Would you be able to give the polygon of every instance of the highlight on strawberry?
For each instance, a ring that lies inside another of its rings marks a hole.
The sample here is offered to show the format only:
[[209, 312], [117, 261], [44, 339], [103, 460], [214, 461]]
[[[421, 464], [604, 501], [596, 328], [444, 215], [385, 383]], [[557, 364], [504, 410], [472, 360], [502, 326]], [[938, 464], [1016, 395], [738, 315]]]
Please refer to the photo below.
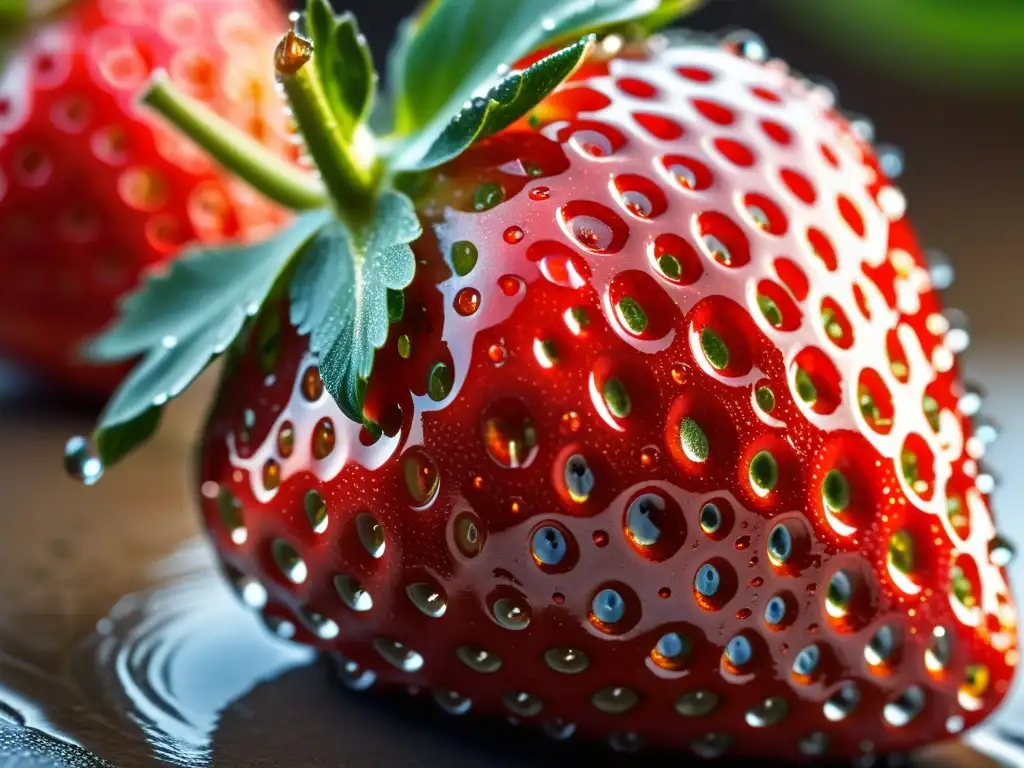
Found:
[[221, 168], [185, 136], [135, 101], [152, 68], [164, 68], [172, 82], [243, 132], [245, 142], [259, 141], [284, 164], [298, 160], [294, 138], [274, 90], [274, 66], [267, 53], [288, 27], [286, 14], [274, 0], [134, 0], [126, 3], [103, 0], [34, 0], [0, 4], [0, 43], [0, 273], [0, 355], [28, 366], [68, 390], [107, 397], [127, 372], [126, 366], [101, 367], [80, 358], [80, 347], [117, 317], [117, 300], [139, 284], [143, 273], [173, 260], [186, 245], [264, 239], [289, 219], [288, 213]]
[[220, 356], [223, 377], [197, 453], [196, 495], [228, 580], [274, 633], [331, 654], [347, 686], [429, 693], [446, 712], [504, 718], [631, 751], [650, 745], [729, 759], [746, 755], [810, 763], [908, 751], [971, 728], [998, 707], [1018, 663], [1017, 620], [1004, 571], [1013, 549], [996, 531], [987, 501], [993, 482], [982, 461], [992, 426], [976, 418], [981, 396], [958, 377], [966, 330], [938, 296], [952, 274], [944, 261], [928, 264], [905, 214], [905, 200], [872, 147], [870, 124], [843, 116], [830, 92], [793, 73], [754, 37], [655, 33], [692, 4], [651, 0], [436, 0], [402, 26], [383, 97], [356, 20], [315, 0], [275, 50], [279, 84], [316, 173], [282, 165], [158, 75], [141, 99], [265, 196], [297, 211], [293, 223], [262, 243], [198, 249], [148, 281], [124, 303], [121, 319], [89, 348], [95, 360], [140, 360], [108, 405], [91, 437], [68, 442], [67, 469], [90, 484], [156, 431], [163, 407]]

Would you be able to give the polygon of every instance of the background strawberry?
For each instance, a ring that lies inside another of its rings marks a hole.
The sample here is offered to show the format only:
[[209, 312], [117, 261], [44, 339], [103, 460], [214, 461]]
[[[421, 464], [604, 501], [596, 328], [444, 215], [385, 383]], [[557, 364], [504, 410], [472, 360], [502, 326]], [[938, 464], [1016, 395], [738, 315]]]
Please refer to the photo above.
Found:
[[[160, 406], [235, 338], [200, 453], [200, 502], [231, 582], [278, 634], [331, 652], [348, 685], [429, 692], [443, 708], [537, 723], [558, 739], [577, 733], [629, 752], [649, 742], [709, 757], [750, 755], [808, 762], [909, 750], [974, 725], [1001, 701], [1018, 660], [1015, 617], [1003, 568], [1011, 551], [994, 530], [955, 358], [960, 336], [939, 302], [897, 190], [830, 96], [740, 40], [630, 43], [609, 36], [595, 52], [589, 37], [542, 58], [570, 12], [517, 50], [533, 61], [437, 131], [416, 125], [421, 104], [397, 99], [396, 133], [379, 148], [384, 180], [377, 188], [361, 155], [358, 126], [338, 141], [318, 94], [335, 88], [326, 40], [357, 39], [347, 19], [327, 26], [315, 1], [308, 20], [317, 46], [290, 34], [277, 50], [282, 83], [336, 210], [304, 213], [292, 228], [247, 253], [222, 248], [191, 259], [132, 297], [122, 324], [96, 342], [99, 357], [147, 356], [109, 405], [94, 436], [95, 457], [81, 437], [69, 444], [69, 466], [89, 483], [155, 429]], [[410, 27], [395, 62], [406, 87], [418, 56], [433, 55], [456, 17], [488, 6], [442, 1]], [[247, 312], [200, 322], [211, 307], [183, 322], [170, 310], [200, 293]], [[342, 117], [365, 113], [365, 99], [335, 95]], [[365, 182], [377, 197], [371, 207], [357, 194]]]
[[175, 256], [185, 244], [267, 236], [285, 219], [285, 214], [224, 172], [191, 142], [134, 103], [138, 91], [154, 67], [163, 67], [180, 87], [285, 158], [295, 154], [273, 82], [268, 53], [287, 22], [272, 0], [206, 0], [199, 2], [84, 0], [72, 4], [58, 19], [29, 36], [8, 56], [0, 85], [0, 224], [5, 234], [0, 253], [0, 352], [58, 378], [63, 384], [108, 393], [124, 370], [81, 365], [77, 348], [113, 318], [117, 298], [135, 286], [143, 270]]

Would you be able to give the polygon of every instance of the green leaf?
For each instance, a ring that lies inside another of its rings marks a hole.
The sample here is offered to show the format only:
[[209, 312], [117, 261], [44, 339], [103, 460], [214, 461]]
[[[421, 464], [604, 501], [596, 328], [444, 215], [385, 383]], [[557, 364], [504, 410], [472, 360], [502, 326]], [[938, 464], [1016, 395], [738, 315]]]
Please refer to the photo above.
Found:
[[299, 215], [292, 225], [266, 241], [251, 246], [229, 245], [192, 252], [175, 261], [166, 273], [151, 277], [123, 302], [120, 321], [93, 342], [85, 352], [95, 361], [115, 361], [144, 356], [117, 390], [101, 416], [93, 438], [105, 465], [113, 464], [151, 435], [159, 420], [159, 409], [170, 399], [179, 395], [212, 361], [230, 345], [251, 317], [257, 314], [282, 271], [296, 253], [333, 215], [324, 210]]
[[594, 32], [604, 32], [633, 23], [666, 23], [677, 10], [693, 3], [680, 0], [434, 0], [420, 16], [402, 29], [398, 43], [392, 52], [389, 73], [397, 96], [395, 112], [398, 132], [405, 135], [424, 130], [435, 136], [440, 135], [450, 116], [456, 114], [467, 100], [491, 88], [500, 78], [500, 68], [512, 66], [533, 51]]
[[335, 15], [328, 0], [309, 0], [307, 8], [307, 25], [314, 44], [314, 60], [332, 110], [346, 138], [351, 138], [356, 128], [368, 118], [372, 110], [377, 83], [377, 77], [368, 43], [359, 30], [354, 16], [350, 13]]
[[453, 117], [441, 135], [426, 146], [417, 137], [396, 152], [392, 164], [396, 169], [404, 171], [424, 170], [438, 166], [459, 155], [473, 143], [503, 129], [525, 114], [542, 100], [574, 71], [593, 47], [594, 37], [588, 36], [535, 63], [522, 72], [513, 72], [496, 85], [483, 97], [474, 99]]
[[398, 192], [385, 190], [376, 204], [371, 223], [362, 231], [352, 231], [340, 220], [333, 221], [318, 232], [303, 250], [290, 286], [291, 320], [301, 334], [310, 334], [310, 350], [319, 357], [319, 368], [325, 386], [349, 418], [361, 423], [365, 381], [371, 372], [375, 351], [386, 342], [389, 326], [389, 291], [401, 291], [412, 281], [416, 261], [409, 244], [420, 236], [422, 229], [410, 198]]

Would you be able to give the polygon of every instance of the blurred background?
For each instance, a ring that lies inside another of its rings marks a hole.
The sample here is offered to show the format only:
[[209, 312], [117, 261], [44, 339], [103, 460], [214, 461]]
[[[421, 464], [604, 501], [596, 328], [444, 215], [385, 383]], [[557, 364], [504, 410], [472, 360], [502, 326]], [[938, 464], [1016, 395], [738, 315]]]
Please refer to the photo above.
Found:
[[[185, 452], [209, 391], [209, 380], [175, 405], [162, 433], [127, 470], [116, 471], [95, 489], [84, 490], [59, 472], [65, 438], [88, 428], [96, 404], [77, 392], [45, 384], [0, 359], [0, 643], [0, 755], [29, 755], [33, 765], [99, 765], [89, 753], [97, 752], [117, 765], [204, 764], [211, 759], [224, 765], [338, 765], [332, 755], [349, 754], [352, 765], [496, 765], [482, 746], [455, 757], [437, 736], [406, 722], [397, 741], [385, 715], [338, 701], [308, 658], [256, 638], [248, 616], [238, 611], [239, 628], [188, 651], [170, 648], [174, 641], [185, 647], [195, 625], [185, 623], [157, 642], [155, 626], [187, 613], [235, 617], [237, 610], [215, 579], [203, 549], [184, 544], [200, 534], [195, 512], [188, 498]], [[742, 26], [759, 32], [772, 52], [808, 76], [823, 75], [836, 86], [842, 108], [871, 118], [878, 141], [904, 150], [904, 172], [898, 180], [923, 243], [951, 255], [957, 279], [946, 295], [947, 304], [964, 310], [970, 319], [971, 346], [964, 358], [966, 379], [981, 382], [988, 393], [985, 410], [1004, 425], [1004, 434], [985, 458], [1004, 481], [994, 495], [998, 521], [1011, 538], [1024, 542], [1024, 474], [1018, 465], [1024, 452], [1024, 225], [1024, 2], [1008, 0], [710, 0], [686, 25], [710, 31]], [[380, 70], [397, 21], [413, 9], [413, 0], [336, 0], [337, 7], [354, 11], [374, 49]], [[1024, 704], [1015, 716], [1007, 708], [999, 729], [979, 737], [979, 745], [1002, 756], [1008, 765], [1024, 765], [1012, 746], [1014, 727], [1024, 745]], [[1013, 564], [1018, 594], [1024, 593], [1024, 561]], [[281, 735], [280, 718], [293, 723], [291, 739]], [[239, 647], [250, 653], [243, 668], [238, 668]], [[959, 756], [964, 765], [983, 765], [980, 758]], [[187, 690], [196, 679], [205, 680], [202, 692]], [[165, 613], [146, 614], [155, 601]], [[935, 764], [952, 764], [953, 752]], [[316, 738], [300, 735], [311, 726]]]

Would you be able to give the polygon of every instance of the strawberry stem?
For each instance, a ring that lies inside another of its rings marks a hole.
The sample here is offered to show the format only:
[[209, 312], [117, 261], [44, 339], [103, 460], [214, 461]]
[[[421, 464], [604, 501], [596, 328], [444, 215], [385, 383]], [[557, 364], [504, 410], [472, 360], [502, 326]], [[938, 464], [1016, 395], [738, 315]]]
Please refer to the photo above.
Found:
[[270, 199], [292, 210], [301, 210], [323, 208], [328, 202], [325, 190], [316, 178], [275, 155], [253, 138], [218, 116], [202, 104], [183, 93], [172, 85], [164, 71], [158, 69], [151, 76], [148, 86], [141, 96], [139, 101], [157, 112], [200, 146], [216, 161]]
[[375, 196], [375, 180], [372, 165], [372, 152], [361, 153], [370, 157], [371, 162], [361, 159], [354, 146], [348, 140], [331, 107], [316, 67], [311, 63], [314, 54], [312, 43], [293, 32], [289, 31], [279, 44], [275, 57], [275, 62], [279, 80], [288, 99], [293, 118], [305, 140], [307, 149], [318, 169], [340, 218], [357, 222], [365, 216]]

